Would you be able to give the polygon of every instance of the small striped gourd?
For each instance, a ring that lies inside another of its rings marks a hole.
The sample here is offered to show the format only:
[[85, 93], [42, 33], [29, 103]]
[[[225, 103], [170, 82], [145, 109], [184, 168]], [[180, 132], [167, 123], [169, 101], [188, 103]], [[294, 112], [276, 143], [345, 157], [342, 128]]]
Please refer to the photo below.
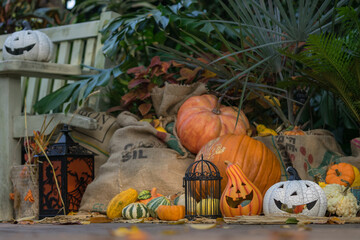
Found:
[[174, 200], [174, 205], [184, 205], [185, 207], [185, 194], [181, 194], [183, 195], [177, 196]]
[[132, 203], [123, 208], [122, 212], [122, 216], [125, 218], [130, 219], [136, 219], [149, 217], [149, 211], [145, 204], [141, 203]]
[[151, 196], [151, 192], [148, 190], [144, 190], [140, 192], [138, 196], [138, 199], [141, 200], [149, 199]]
[[[196, 203], [195, 199], [192, 197], [188, 197], [190, 198], [188, 202], [187, 211], [188, 213], [186, 214], [191, 214], [191, 215], [195, 213], [196, 206], [197, 205], [193, 203]], [[182, 205], [185, 206], [185, 194], [181, 194], [183, 195], [177, 196], [174, 200], [174, 205], [178, 205], [178, 206]]]
[[170, 200], [163, 196], [161, 196], [153, 199], [146, 204], [148, 205], [146, 205], [149, 210], [151, 216], [155, 218], [157, 215], [156, 211], [160, 205], [171, 205], [171, 204]]
[[108, 218], [112, 219], [121, 217], [123, 208], [129, 204], [134, 202], [137, 200], [138, 194], [136, 190], [132, 188], [130, 188], [126, 190], [121, 192], [114, 197], [109, 203], [107, 207], [107, 214]]

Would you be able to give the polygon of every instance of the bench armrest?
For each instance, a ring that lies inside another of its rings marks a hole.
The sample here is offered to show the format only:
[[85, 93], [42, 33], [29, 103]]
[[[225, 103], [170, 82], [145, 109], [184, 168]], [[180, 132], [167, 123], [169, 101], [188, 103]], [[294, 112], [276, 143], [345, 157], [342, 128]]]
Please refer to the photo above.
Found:
[[32, 77], [40, 77], [40, 78], [44, 77], [49, 78], [64, 79], [68, 79], [72, 76], [76, 76], [81, 75], [82, 71], [80, 65], [61, 64], [55, 63], [38, 62], [34, 61], [10, 60], [0, 61], [0, 75], [14, 75]]

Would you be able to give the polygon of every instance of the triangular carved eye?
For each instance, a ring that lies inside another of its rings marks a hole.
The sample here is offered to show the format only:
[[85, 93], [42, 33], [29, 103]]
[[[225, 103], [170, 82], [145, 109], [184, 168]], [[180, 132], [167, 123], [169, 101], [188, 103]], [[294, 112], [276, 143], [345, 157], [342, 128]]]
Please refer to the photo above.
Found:
[[309, 188], [311, 187], [307, 184], [305, 184], [307, 188]]
[[279, 188], [284, 188], [284, 184], [283, 184], [278, 187]]
[[297, 196], [297, 192], [295, 192], [297, 191], [293, 192], [290, 196]]
[[233, 188], [234, 186], [232, 183], [230, 188]]
[[246, 186], [246, 183], [242, 182], [241, 184], [242, 186]]

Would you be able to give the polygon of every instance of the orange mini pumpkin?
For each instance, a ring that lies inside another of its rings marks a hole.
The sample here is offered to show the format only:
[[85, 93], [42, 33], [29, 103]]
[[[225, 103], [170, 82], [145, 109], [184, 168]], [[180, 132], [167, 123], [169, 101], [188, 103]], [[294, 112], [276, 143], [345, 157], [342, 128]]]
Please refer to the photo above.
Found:
[[261, 193], [257, 187], [247, 178], [241, 169], [238, 164], [232, 164], [226, 161], [227, 166], [226, 173], [228, 180], [226, 187], [222, 194], [220, 201], [220, 209], [224, 217], [231, 217], [243, 215], [259, 215], [262, 210], [263, 198]]
[[355, 174], [354, 169], [352, 165], [347, 163], [339, 163], [331, 166], [327, 172], [325, 180], [327, 184], [337, 184], [341, 185], [346, 186], [349, 184], [351, 186], [355, 179]]
[[[238, 118], [238, 111], [232, 107], [226, 106], [220, 104], [217, 97], [213, 95], [206, 94], [201, 96], [193, 96], [186, 100], [180, 108], [178, 112], [176, 126], [177, 134], [180, 140], [181, 144], [191, 152], [196, 154], [201, 148], [203, 146], [211, 140], [223, 135], [230, 133], [239, 134], [246, 134], [250, 127], [249, 121], [243, 112], [241, 110]], [[237, 118], [238, 120], [237, 125], [236, 124]]]
[[282, 134], [287, 135], [306, 135], [304, 131], [303, 131], [297, 126], [296, 126], [291, 130], [286, 131]]
[[185, 206], [181, 205], [160, 205], [157, 210], [156, 212], [159, 219], [163, 220], [172, 221], [176, 221], [185, 217]]

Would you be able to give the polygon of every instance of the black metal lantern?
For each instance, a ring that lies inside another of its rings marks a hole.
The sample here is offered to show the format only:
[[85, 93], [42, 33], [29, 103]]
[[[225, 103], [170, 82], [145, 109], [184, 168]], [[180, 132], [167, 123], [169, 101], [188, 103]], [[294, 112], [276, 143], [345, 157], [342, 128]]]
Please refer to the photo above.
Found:
[[215, 164], [207, 160], [204, 160], [202, 155], [201, 159], [191, 164], [186, 171], [185, 176], [183, 179], [183, 186], [185, 189], [185, 217], [189, 219], [193, 219], [198, 216], [201, 217], [214, 218], [221, 217], [220, 207], [221, 187], [221, 180], [222, 178], [218, 169]]
[[[60, 214], [64, 214], [62, 201], [64, 202], [66, 214], [73, 211], [75, 212], [79, 210], [81, 200], [87, 186], [94, 178], [94, 153], [74, 142], [69, 135], [70, 130], [69, 130], [67, 125], [65, 125], [61, 131], [63, 134], [57, 143], [48, 146], [46, 153], [51, 163], [50, 165], [44, 154], [39, 155], [39, 218], [50, 217]], [[61, 198], [58, 192], [58, 186], [61, 192]], [[56, 175], [57, 183], [56, 183], [53, 171]]]

